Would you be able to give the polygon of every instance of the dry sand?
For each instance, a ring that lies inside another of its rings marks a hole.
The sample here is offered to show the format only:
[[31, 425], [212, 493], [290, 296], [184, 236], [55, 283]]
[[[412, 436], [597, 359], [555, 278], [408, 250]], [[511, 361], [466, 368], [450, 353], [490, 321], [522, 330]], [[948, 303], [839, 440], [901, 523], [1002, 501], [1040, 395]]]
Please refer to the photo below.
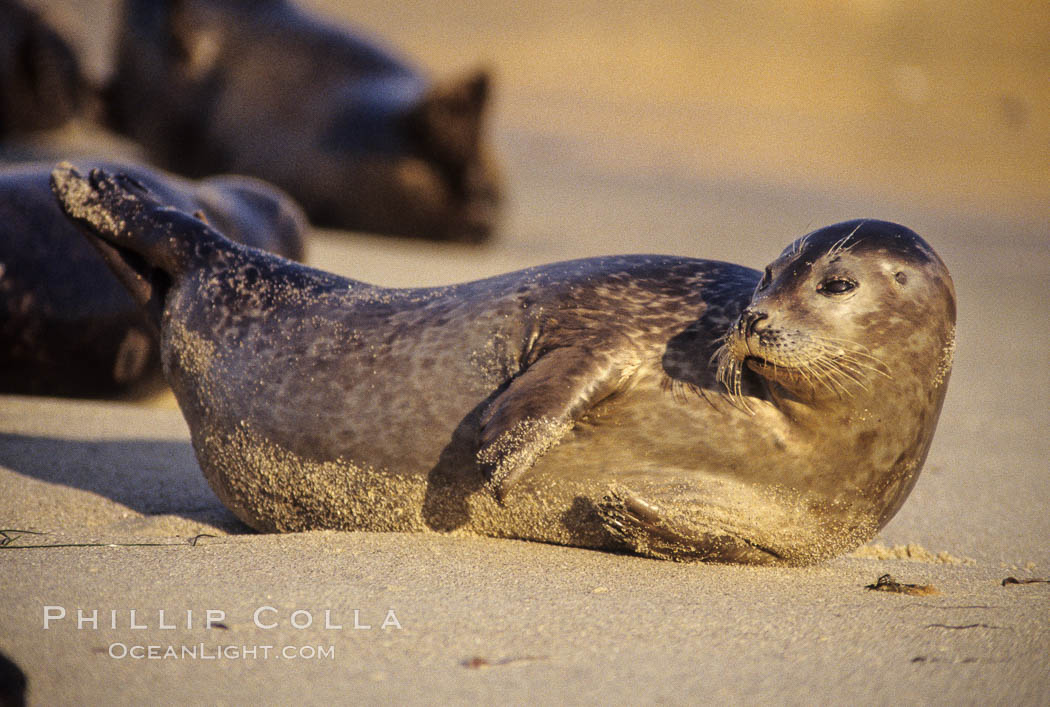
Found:
[[[563, 258], [614, 252], [662, 252], [762, 265], [806, 230], [846, 218], [870, 216], [905, 222], [927, 238], [952, 270], [959, 299], [958, 345], [952, 382], [929, 460], [913, 494], [871, 549], [807, 569], [765, 569], [672, 563], [522, 542], [453, 537], [325, 532], [270, 537], [246, 533], [219, 504], [200, 476], [180, 414], [164, 407], [0, 397], [0, 527], [45, 533], [17, 535], [0, 552], [0, 648], [27, 671], [32, 704], [169, 703], [721, 703], [1046, 704], [1050, 691], [1050, 583], [1001, 585], [1003, 578], [1050, 578], [1050, 366], [1046, 284], [1050, 279], [1050, 85], [1050, 12], [1026, 3], [803, 2], [782, 13], [766, 6], [681, 3], [654, 5], [594, 3], [354, 3], [314, 2], [360, 22], [444, 74], [484, 57], [498, 72], [496, 142], [505, 163], [510, 200], [503, 238], [481, 251], [327, 232], [313, 239], [310, 261], [341, 273], [393, 286], [450, 282]], [[883, 573], [939, 591], [916, 597], [865, 590]], [[198, 650], [195, 658], [133, 658], [143, 645]], [[98, 627], [77, 626], [77, 611], [98, 611]], [[84, 2], [64, 1], [52, 10], [71, 18]], [[107, 13], [98, 12], [99, 32], [79, 43], [97, 49]], [[224, 612], [213, 629], [202, 628], [208, 610]]]

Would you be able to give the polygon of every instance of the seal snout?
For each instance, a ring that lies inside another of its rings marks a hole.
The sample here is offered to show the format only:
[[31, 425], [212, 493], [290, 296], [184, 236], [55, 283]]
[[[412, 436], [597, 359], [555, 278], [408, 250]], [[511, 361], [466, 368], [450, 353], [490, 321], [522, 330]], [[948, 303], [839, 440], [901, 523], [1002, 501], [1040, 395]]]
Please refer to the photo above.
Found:
[[760, 310], [748, 307], [741, 314], [736, 324], [735, 337], [738, 343], [738, 354], [741, 358], [754, 356], [761, 343], [761, 335], [768, 327], [769, 314]]
[[[743, 311], [738, 324], [741, 333], [747, 338], [749, 338], [759, 333], [759, 327], [760, 323], [768, 319], [769, 315], [767, 313], [748, 308]], [[765, 325], [761, 326], [764, 330]]]

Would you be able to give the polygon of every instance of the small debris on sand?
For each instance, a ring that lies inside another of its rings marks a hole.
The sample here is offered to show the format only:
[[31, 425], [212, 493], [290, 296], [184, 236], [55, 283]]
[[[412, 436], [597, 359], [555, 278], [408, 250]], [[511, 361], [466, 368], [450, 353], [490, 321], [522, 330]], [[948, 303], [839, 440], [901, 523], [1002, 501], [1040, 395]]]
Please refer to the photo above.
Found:
[[1019, 579], [1011, 576], [1002, 580], [1002, 586], [1006, 586], [1014, 584], [1030, 584], [1045, 583], [1050, 584], [1050, 579], [1042, 578], [1033, 578]]
[[935, 595], [941, 593], [932, 585], [926, 585], [899, 583], [890, 574], [884, 574], [878, 578], [875, 584], [867, 585], [865, 588], [870, 590], [906, 594], [917, 596]]

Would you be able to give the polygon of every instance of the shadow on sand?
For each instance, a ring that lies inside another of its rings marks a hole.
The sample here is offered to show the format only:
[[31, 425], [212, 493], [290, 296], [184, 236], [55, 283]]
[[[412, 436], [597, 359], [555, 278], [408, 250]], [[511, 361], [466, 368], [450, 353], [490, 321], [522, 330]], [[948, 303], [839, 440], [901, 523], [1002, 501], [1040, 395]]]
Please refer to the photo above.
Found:
[[188, 441], [150, 440], [99, 440], [86, 441], [7, 433], [0, 433], [0, 465], [20, 474], [49, 483], [62, 485], [100, 495], [144, 515], [177, 515], [188, 519], [216, 521], [229, 533], [251, 532], [224, 507], [209, 487], [195, 459], [192, 447]]

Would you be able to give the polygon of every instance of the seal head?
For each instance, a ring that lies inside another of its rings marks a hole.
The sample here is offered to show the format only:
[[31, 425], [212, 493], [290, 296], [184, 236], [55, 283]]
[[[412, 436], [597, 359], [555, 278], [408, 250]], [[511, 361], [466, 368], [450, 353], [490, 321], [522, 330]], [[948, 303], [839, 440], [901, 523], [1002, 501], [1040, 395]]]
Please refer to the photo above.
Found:
[[814, 418], [815, 430], [831, 416], [845, 426], [869, 429], [856, 435], [858, 450], [865, 456], [877, 455], [882, 466], [893, 470], [876, 484], [858, 484], [870, 498], [880, 528], [894, 515], [913, 486], [926, 455], [944, 396], [953, 358], [956, 316], [954, 287], [945, 265], [923, 239], [904, 226], [876, 220], [856, 220], [821, 229], [794, 242], [766, 269], [747, 307], [729, 330], [718, 355], [718, 376], [743, 408], [750, 408], [756, 398], [779, 409], [802, 424]]

